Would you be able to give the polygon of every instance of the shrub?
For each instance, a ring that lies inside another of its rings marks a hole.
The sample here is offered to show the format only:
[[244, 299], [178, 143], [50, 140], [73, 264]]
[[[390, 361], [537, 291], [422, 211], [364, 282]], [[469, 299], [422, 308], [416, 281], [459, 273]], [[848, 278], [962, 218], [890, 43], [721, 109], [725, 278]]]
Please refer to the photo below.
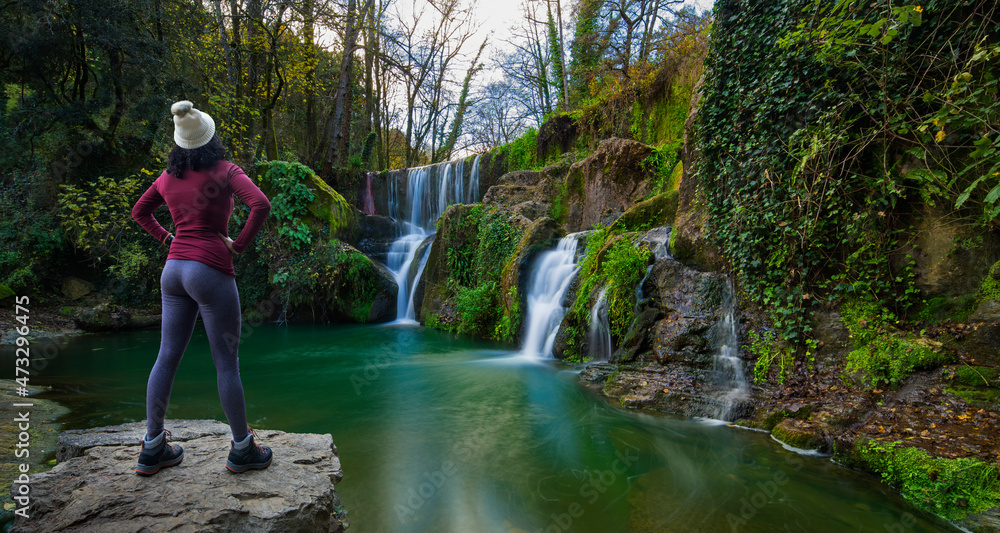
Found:
[[1000, 505], [1000, 472], [996, 466], [971, 458], [949, 459], [929, 456], [925, 451], [912, 447], [903, 447], [901, 441], [891, 442], [857, 441], [854, 446], [861, 458], [886, 482], [897, 488], [904, 497], [918, 507], [951, 520], [961, 519], [971, 513], [977, 513]]

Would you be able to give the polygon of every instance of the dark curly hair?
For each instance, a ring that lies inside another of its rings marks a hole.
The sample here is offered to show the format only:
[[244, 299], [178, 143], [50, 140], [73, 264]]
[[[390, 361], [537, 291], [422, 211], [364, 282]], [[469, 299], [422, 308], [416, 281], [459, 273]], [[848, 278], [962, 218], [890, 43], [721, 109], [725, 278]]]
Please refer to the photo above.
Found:
[[184, 171], [191, 170], [195, 171], [213, 168], [219, 161], [227, 158], [226, 151], [218, 135], [213, 135], [212, 139], [206, 145], [193, 149], [186, 149], [175, 145], [169, 155], [167, 173], [182, 180]]

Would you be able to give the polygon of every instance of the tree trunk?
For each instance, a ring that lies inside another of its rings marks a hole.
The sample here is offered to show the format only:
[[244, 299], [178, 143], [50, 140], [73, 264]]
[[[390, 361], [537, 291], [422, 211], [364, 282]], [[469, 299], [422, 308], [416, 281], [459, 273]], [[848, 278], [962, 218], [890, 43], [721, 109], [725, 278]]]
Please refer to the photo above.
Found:
[[[346, 163], [349, 141], [349, 129], [351, 118], [352, 77], [353, 54], [355, 49], [358, 35], [357, 18], [357, 0], [349, 0], [346, 17], [342, 59], [337, 91], [335, 100], [330, 146], [324, 171], [328, 177], [332, 171], [331, 165], [336, 163], [342, 166]], [[367, 10], [372, 0], [367, 0], [361, 11]]]

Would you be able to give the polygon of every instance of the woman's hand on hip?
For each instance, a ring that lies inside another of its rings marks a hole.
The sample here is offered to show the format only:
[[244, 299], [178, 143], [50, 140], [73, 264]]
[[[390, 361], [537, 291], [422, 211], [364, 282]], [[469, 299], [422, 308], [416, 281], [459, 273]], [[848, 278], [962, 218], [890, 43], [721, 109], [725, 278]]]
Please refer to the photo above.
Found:
[[217, 235], [222, 239], [226, 246], [233, 255], [239, 254], [234, 249], [233, 245], [234, 241], [227, 236], [217, 232]]

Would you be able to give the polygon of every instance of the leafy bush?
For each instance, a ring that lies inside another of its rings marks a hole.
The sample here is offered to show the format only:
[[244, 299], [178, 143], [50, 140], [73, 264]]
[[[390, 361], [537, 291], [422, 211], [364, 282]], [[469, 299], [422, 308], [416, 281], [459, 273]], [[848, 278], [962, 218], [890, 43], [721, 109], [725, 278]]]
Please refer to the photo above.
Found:
[[854, 447], [863, 460], [888, 483], [897, 488], [904, 497], [918, 507], [951, 520], [961, 519], [969, 514], [981, 512], [1000, 505], [1000, 472], [996, 466], [971, 458], [949, 459], [929, 456], [925, 451], [912, 447], [903, 447], [901, 441], [891, 442], [857, 441]]
[[7, 285], [17, 292], [37, 288], [48, 274], [59, 270], [60, 264], [59, 259], [64, 249], [65, 237], [54, 211], [30, 210], [24, 205], [5, 196], [0, 196], [0, 284]]
[[869, 302], [853, 302], [842, 307], [842, 320], [850, 332], [855, 348], [847, 357], [847, 371], [852, 372], [862, 372], [872, 389], [880, 385], [897, 386], [915, 370], [934, 368], [948, 362], [950, 357], [922, 339], [915, 338], [894, 330], [891, 326], [896, 317], [890, 312], [877, 304]]
[[315, 193], [306, 185], [314, 172], [303, 164], [280, 161], [274, 161], [263, 166], [260, 173], [262, 187], [266, 187], [270, 194], [271, 210], [269, 214], [279, 222], [277, 230], [279, 235], [287, 236], [292, 247], [298, 250], [304, 249], [312, 243], [310, 228], [301, 220], [308, 214], [308, 206], [315, 198]]
[[458, 331], [460, 333], [485, 337], [496, 336], [497, 323], [501, 316], [498, 295], [497, 282], [487, 281], [471, 288], [465, 287], [459, 287], [455, 295], [455, 307], [459, 318]]
[[749, 334], [751, 342], [750, 347], [750, 352], [757, 356], [754, 366], [754, 381], [759, 384], [767, 381], [772, 367], [777, 363], [778, 369], [778, 383], [783, 384], [788, 375], [788, 371], [794, 361], [794, 351], [792, 346], [781, 343], [772, 330], [766, 330], [763, 334], [759, 334], [755, 331], [751, 330]]
[[[130, 304], [144, 304], [155, 298], [159, 288], [159, 270], [151, 265], [163, 265], [168, 249], [150, 237], [148, 233], [131, 218], [131, 208], [153, 180], [153, 172], [142, 168], [140, 174], [120, 179], [100, 177], [84, 187], [68, 184], [62, 185], [57, 204], [58, 217], [67, 239], [79, 251], [84, 253], [95, 265], [106, 269], [110, 291], [123, 302]], [[157, 211], [165, 215], [157, 219], [163, 221], [170, 220], [166, 207], [162, 206]]]

